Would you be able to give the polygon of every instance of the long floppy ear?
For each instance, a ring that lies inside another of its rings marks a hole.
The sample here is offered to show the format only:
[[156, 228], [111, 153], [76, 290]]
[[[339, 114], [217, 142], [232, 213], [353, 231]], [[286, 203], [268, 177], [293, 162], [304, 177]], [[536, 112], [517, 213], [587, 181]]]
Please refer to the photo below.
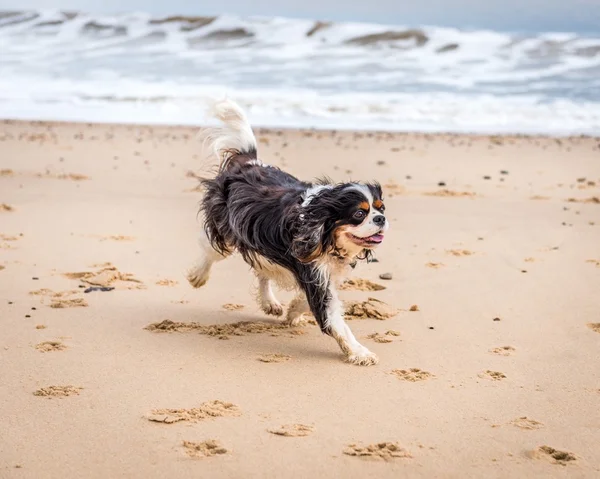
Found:
[[331, 200], [322, 196], [315, 198], [309, 205], [300, 208], [297, 222], [294, 229], [294, 236], [292, 241], [291, 252], [295, 258], [304, 263], [310, 263], [329, 250], [333, 247], [333, 239], [332, 232], [335, 225], [335, 221], [332, 217], [331, 208]]
[[313, 261], [323, 253], [325, 246], [323, 241], [324, 237], [325, 227], [323, 219], [317, 220], [312, 220], [308, 219], [308, 214], [304, 213], [300, 215], [300, 222], [293, 239], [291, 249], [292, 255], [302, 263], [309, 263]]

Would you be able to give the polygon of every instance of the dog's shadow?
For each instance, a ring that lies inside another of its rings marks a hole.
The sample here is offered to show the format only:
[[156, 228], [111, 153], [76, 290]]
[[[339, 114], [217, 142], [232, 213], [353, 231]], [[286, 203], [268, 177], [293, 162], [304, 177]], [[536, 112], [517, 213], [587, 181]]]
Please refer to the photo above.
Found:
[[[261, 348], [292, 355], [295, 359], [302, 359], [302, 357], [315, 357], [339, 361], [340, 354], [334, 341], [332, 342], [333, 350], [311, 341], [301, 341], [310, 333], [321, 335], [318, 326], [307, 323], [294, 327], [287, 327], [283, 325], [283, 319], [277, 319], [250, 311], [240, 311], [234, 312], [197, 309], [191, 316], [188, 312], [174, 310], [170, 312], [170, 320], [176, 323], [224, 327], [230, 325], [234, 326], [240, 323], [262, 324], [272, 327], [258, 332], [245, 332], [228, 334], [224, 332], [223, 336], [243, 341]], [[235, 347], [237, 342], [221, 341], [217, 335], [199, 334], [193, 329], [181, 332], [177, 334], [196, 334], [208, 340], [219, 341], [223, 347]], [[294, 336], [292, 331], [302, 331], [305, 333]]]

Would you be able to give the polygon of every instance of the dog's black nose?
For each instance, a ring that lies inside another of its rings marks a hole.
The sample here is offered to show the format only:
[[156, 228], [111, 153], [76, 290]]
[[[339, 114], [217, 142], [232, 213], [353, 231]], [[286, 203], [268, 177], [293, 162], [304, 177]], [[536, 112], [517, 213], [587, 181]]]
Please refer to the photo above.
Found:
[[386, 222], [385, 216], [381, 215], [378, 215], [373, 218], [373, 222], [375, 225], [382, 226], [385, 224], [385, 220]]

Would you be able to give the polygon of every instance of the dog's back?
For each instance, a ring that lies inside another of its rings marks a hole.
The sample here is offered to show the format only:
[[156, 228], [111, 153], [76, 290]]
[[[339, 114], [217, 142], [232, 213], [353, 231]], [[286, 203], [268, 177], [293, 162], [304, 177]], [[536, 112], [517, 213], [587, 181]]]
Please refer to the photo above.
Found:
[[258, 158], [256, 141], [250, 125], [241, 109], [233, 102], [227, 100], [217, 103], [214, 109], [216, 115], [223, 123], [223, 127], [210, 131], [208, 135], [214, 154], [219, 160], [219, 169], [215, 178], [203, 180], [205, 191], [201, 207], [205, 222], [205, 228], [213, 246], [221, 253], [230, 253], [236, 250], [240, 251], [246, 260], [252, 263], [257, 251], [273, 251], [280, 258], [285, 255], [290, 246], [292, 225], [286, 224], [282, 219], [292, 217], [286, 214], [286, 210], [299, 207], [302, 201], [302, 195], [310, 185], [279, 169], [265, 164]]

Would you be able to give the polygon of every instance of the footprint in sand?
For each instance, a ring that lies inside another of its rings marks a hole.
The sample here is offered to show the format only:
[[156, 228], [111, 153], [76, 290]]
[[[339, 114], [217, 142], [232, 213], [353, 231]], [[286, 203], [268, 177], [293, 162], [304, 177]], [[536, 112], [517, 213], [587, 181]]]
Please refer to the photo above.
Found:
[[175, 286], [179, 284], [177, 281], [168, 279], [160, 279], [162, 280], [158, 280], [155, 284], [161, 286], [166, 286], [171, 287]]
[[296, 424], [287, 424], [275, 429], [267, 429], [268, 432], [275, 435], [287, 437], [304, 437], [310, 435], [314, 431], [314, 427], [310, 425]]
[[585, 263], [590, 263], [595, 265], [596, 267], [600, 267], [600, 260], [593, 259], [589, 259], [585, 261], [587, 262]]
[[42, 297], [41, 303], [44, 304], [43, 298], [50, 298], [51, 302], [49, 306], [56, 309], [78, 307], [86, 307], [89, 305], [83, 297], [72, 297], [81, 293], [81, 290], [71, 290], [56, 292], [46, 288], [43, 288], [38, 290], [30, 291], [29, 294], [33, 296], [38, 296]]
[[543, 459], [551, 461], [553, 464], [562, 465], [564, 466], [577, 460], [577, 456], [575, 454], [565, 451], [561, 451], [549, 446], [545, 445], [539, 447], [534, 450], [525, 454], [530, 458], [535, 459]]
[[153, 409], [150, 414], [144, 417], [149, 421], [169, 424], [183, 421], [186, 422], [197, 422], [209, 418], [232, 416], [240, 416], [242, 411], [234, 404], [217, 400], [201, 403], [197, 408], [185, 409]]
[[61, 351], [67, 349], [66, 345], [59, 341], [45, 341], [36, 345], [35, 348], [41, 352], [46, 352]]
[[387, 289], [385, 286], [378, 284], [366, 279], [356, 278], [348, 279], [338, 288], [341, 290], [346, 290], [369, 291], [379, 291]]
[[267, 354], [264, 354], [258, 357], [257, 359], [262, 362], [269, 363], [277, 363], [286, 362], [290, 360], [291, 356], [283, 354], [277, 353], [271, 353]]
[[88, 303], [82, 298], [75, 298], [71, 299], [53, 299], [50, 305], [51, 308], [61, 309], [63, 308], [84, 307], [88, 307]]
[[92, 286], [108, 287], [112, 286], [127, 289], [144, 289], [145, 287], [142, 281], [135, 278], [132, 274], [120, 272], [115, 266], [109, 263], [91, 266], [98, 269], [95, 271], [89, 271], [66, 273], [63, 275], [70, 279], [78, 280]]
[[90, 180], [90, 177], [82, 174], [72, 173], [62, 173], [58, 174], [50, 172], [49, 170], [44, 173], [38, 173], [34, 175], [35, 177], [42, 178], [55, 179], [64, 180], [79, 181]]
[[498, 381], [504, 379], [507, 377], [504, 373], [496, 371], [486, 370], [486, 371], [478, 375], [480, 378], [493, 380], [494, 381]]
[[475, 254], [472, 251], [464, 249], [452, 249], [450, 250], [446, 250], [446, 253], [454, 256], [459, 257], [469, 256]]
[[503, 347], [499, 347], [491, 349], [490, 348], [490, 352], [499, 355], [505, 356], [509, 356], [513, 354], [516, 350], [514, 347], [510, 346], [501, 346]]
[[84, 388], [68, 385], [66, 386], [50, 386], [36, 390], [33, 394], [35, 396], [46, 397], [50, 399], [53, 398], [60, 398], [67, 397], [75, 395], [79, 395], [79, 391]]
[[403, 369], [396, 369], [391, 371], [391, 374], [395, 375], [399, 379], [404, 381], [413, 382], [417, 382], [427, 380], [431, 378], [435, 377], [432, 373], [416, 368], [411, 368], [407, 370]]
[[567, 202], [576, 203], [585, 203], [596, 204], [600, 204], [600, 197], [596, 197], [592, 196], [594, 197], [575, 199], [577, 198], [569, 198], [568, 197]]
[[219, 441], [212, 439], [201, 442], [183, 441], [183, 446], [187, 455], [193, 458], [203, 458], [226, 454], [229, 451], [224, 447], [223, 447]]
[[0, 212], [12, 212], [16, 209], [14, 207], [5, 203], [1, 203], [0, 206]]
[[344, 454], [368, 459], [381, 459], [387, 461], [403, 458], [412, 458], [412, 455], [405, 449], [395, 442], [383, 442], [364, 446], [359, 444], [349, 444], [343, 451]]
[[100, 237], [100, 241], [106, 241], [110, 240], [111, 241], [134, 241], [136, 238], [132, 236], [118, 235], [109, 235], [107, 236], [102, 236]]
[[390, 343], [394, 341], [393, 337], [396, 337], [400, 335], [400, 333], [392, 330], [388, 330], [383, 334], [375, 332], [367, 336], [367, 338], [372, 340], [378, 343]]
[[527, 430], [533, 430], [543, 428], [544, 426], [542, 423], [524, 416], [513, 420], [509, 423], [516, 427]]
[[347, 320], [360, 319], [368, 319], [385, 320], [394, 317], [398, 312], [397, 310], [391, 307], [384, 302], [376, 299], [377, 298], [368, 298], [367, 301], [353, 301], [345, 302], [345, 315]]
[[598, 333], [600, 333], [600, 323], [588, 323], [587, 326], [594, 331]]
[[245, 306], [243, 304], [227, 303], [222, 305], [222, 308], [229, 311], [238, 311], [244, 309]]
[[4, 249], [8, 250], [12, 249], [16, 249], [16, 248], [12, 243], [17, 241], [21, 238], [19, 236], [0, 234], [0, 241], [4, 241], [4, 243], [0, 243], [0, 249]]
[[469, 197], [473, 198], [479, 195], [473, 192], [455, 191], [446, 189], [442, 189], [434, 192], [428, 192], [422, 193], [426, 196], [449, 197]]
[[442, 264], [444, 263], [429, 262], [425, 264], [427, 265], [426, 266], [433, 269], [438, 269], [446, 265]]

